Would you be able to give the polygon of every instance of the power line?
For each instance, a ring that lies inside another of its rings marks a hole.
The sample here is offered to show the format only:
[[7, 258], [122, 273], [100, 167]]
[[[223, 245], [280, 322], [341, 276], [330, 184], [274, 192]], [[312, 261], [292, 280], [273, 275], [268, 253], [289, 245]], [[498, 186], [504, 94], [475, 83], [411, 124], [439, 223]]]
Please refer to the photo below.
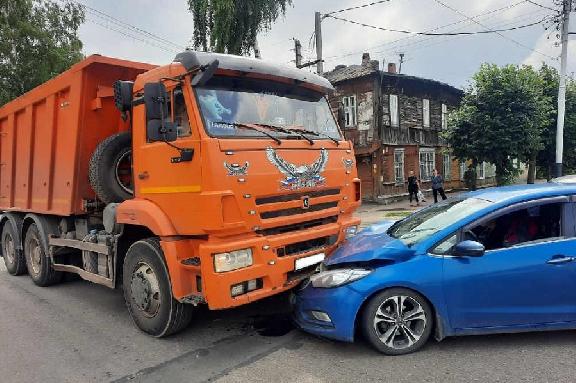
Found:
[[357, 6], [355, 6], [338, 10], [326, 13], [322, 16], [326, 16], [338, 13], [340, 13], [357, 9], [359, 9], [379, 4], [388, 2], [391, 0], [379, 0], [381, 1], [376, 1], [369, 3]]
[[[186, 47], [175, 43], [167, 39], [145, 30], [141, 28], [121, 20], [104, 12], [89, 6], [78, 0], [69, 0], [77, 4], [90, 14], [102, 20], [120, 27], [120, 30], [91, 20], [91, 22], [126, 36], [130, 35], [129, 37], [134, 38], [140, 41], [165, 50], [169, 46], [174, 47], [169, 49], [174, 52], [180, 52], [186, 49]], [[144, 37], [136, 38], [133, 34], [134, 33]], [[127, 30], [131, 32], [121, 32], [121, 30]], [[154, 43], [150, 43], [149, 39], [153, 39]]]
[[[325, 59], [335, 58], [346, 57], [354, 55], [385, 46], [395, 44], [399, 42], [404, 40], [413, 39], [417, 37], [417, 35], [412, 35], [410, 36], [402, 37], [398, 39], [388, 42], [367, 48], [360, 51], [350, 52], [346, 54], [342, 55], [329, 56]], [[502, 7], [492, 10], [481, 13], [471, 17], [473, 19], [474, 19], [486, 16], [502, 11], [501, 14], [517, 6], [527, 2], [527, 0], [522, 0], [515, 3]], [[433, 32], [445, 28], [464, 23], [469, 23], [472, 21], [466, 18], [458, 21], [443, 25], [432, 28], [425, 31], [426, 32]]]
[[325, 16], [338, 20], [365, 27], [383, 31], [400, 33], [416, 35], [433, 36], [452, 36], [465, 35], [488, 34], [514, 30], [526, 28], [540, 24], [544, 22], [547, 18], [542, 19], [528, 24], [518, 26], [502, 29], [474, 31], [460, 32], [435, 33], [433, 32], [421, 32], [395, 29], [379, 27], [331, 15]]
[[[496, 34], [505, 39], [510, 41], [519, 46], [549, 58], [553, 60], [557, 60], [557, 58], [551, 56], [534, 48], [528, 46], [520, 42], [502, 34], [500, 31], [495, 31]], [[475, 23], [485, 28], [487, 28], [483, 24], [471, 18], [459, 10], [448, 5], [439, 0], [432, 0], [444, 7], [460, 15], [469, 19]]]
[[559, 14], [559, 11], [556, 9], [551, 8], [547, 6], [545, 6], [534, 1], [530, 0], [525, 0], [529, 3], [539, 7], [545, 9], [551, 10]]

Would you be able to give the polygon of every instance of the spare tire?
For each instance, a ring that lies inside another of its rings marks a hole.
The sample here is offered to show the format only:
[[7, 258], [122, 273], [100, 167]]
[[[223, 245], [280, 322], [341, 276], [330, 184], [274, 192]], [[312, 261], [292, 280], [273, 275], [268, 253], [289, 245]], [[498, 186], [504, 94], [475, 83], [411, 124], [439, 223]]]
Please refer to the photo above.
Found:
[[89, 178], [91, 186], [99, 199], [103, 202], [107, 204], [115, 202], [120, 202], [133, 197], [132, 151], [131, 144], [131, 136], [130, 132], [121, 132], [107, 138], [98, 145], [90, 160], [89, 169]]

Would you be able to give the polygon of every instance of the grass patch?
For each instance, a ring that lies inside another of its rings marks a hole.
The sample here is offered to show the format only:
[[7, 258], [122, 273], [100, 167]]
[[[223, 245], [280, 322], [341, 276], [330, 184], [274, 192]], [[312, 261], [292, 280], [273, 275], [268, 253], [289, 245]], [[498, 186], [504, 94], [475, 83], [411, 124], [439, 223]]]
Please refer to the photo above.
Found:
[[393, 218], [403, 218], [411, 214], [413, 212], [407, 211], [392, 211], [391, 212], [387, 212], [383, 215], [386, 217]]

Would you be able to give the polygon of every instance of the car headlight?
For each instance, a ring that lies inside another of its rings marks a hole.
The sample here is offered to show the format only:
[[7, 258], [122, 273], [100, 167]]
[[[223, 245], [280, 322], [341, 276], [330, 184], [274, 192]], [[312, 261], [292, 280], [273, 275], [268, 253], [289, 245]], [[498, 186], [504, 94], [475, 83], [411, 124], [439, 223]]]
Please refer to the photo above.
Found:
[[348, 239], [356, 235], [358, 231], [358, 226], [354, 225], [355, 226], [350, 226], [345, 229], [345, 239]]
[[310, 281], [313, 287], [320, 288], [331, 288], [338, 287], [351, 282], [355, 281], [364, 277], [372, 272], [372, 270], [355, 268], [350, 268], [348, 269], [338, 269], [321, 272], [310, 277]]
[[222, 253], [214, 254], [214, 268], [217, 273], [235, 270], [253, 265], [252, 249], [243, 249]]

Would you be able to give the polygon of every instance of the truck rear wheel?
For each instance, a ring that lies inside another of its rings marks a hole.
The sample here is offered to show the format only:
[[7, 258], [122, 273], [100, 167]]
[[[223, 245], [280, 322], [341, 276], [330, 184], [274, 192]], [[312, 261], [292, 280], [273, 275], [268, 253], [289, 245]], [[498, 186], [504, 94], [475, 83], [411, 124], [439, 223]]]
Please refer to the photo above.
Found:
[[7, 270], [11, 275], [23, 275], [26, 271], [26, 261], [22, 251], [19, 245], [15, 229], [11, 221], [8, 221], [4, 224], [1, 236], [2, 246], [2, 253]]
[[24, 254], [28, 271], [29, 274], [36, 285], [43, 287], [49, 286], [61, 282], [63, 276], [62, 272], [54, 271], [50, 257], [47, 254], [48, 249], [46, 248], [45, 241], [42, 240], [37, 224], [33, 223], [27, 229], [24, 241]]
[[132, 198], [133, 192], [132, 160], [131, 137], [130, 132], [121, 132], [107, 138], [98, 145], [90, 160], [89, 169], [89, 179], [91, 185], [99, 199], [106, 204], [123, 201]]
[[184, 329], [191, 322], [193, 310], [191, 305], [183, 304], [173, 299], [169, 277], [162, 250], [158, 239], [151, 238], [135, 242], [127, 252], [123, 268], [123, 289], [125, 301], [131, 316], [136, 325], [143, 331], [155, 337], [164, 337]]

